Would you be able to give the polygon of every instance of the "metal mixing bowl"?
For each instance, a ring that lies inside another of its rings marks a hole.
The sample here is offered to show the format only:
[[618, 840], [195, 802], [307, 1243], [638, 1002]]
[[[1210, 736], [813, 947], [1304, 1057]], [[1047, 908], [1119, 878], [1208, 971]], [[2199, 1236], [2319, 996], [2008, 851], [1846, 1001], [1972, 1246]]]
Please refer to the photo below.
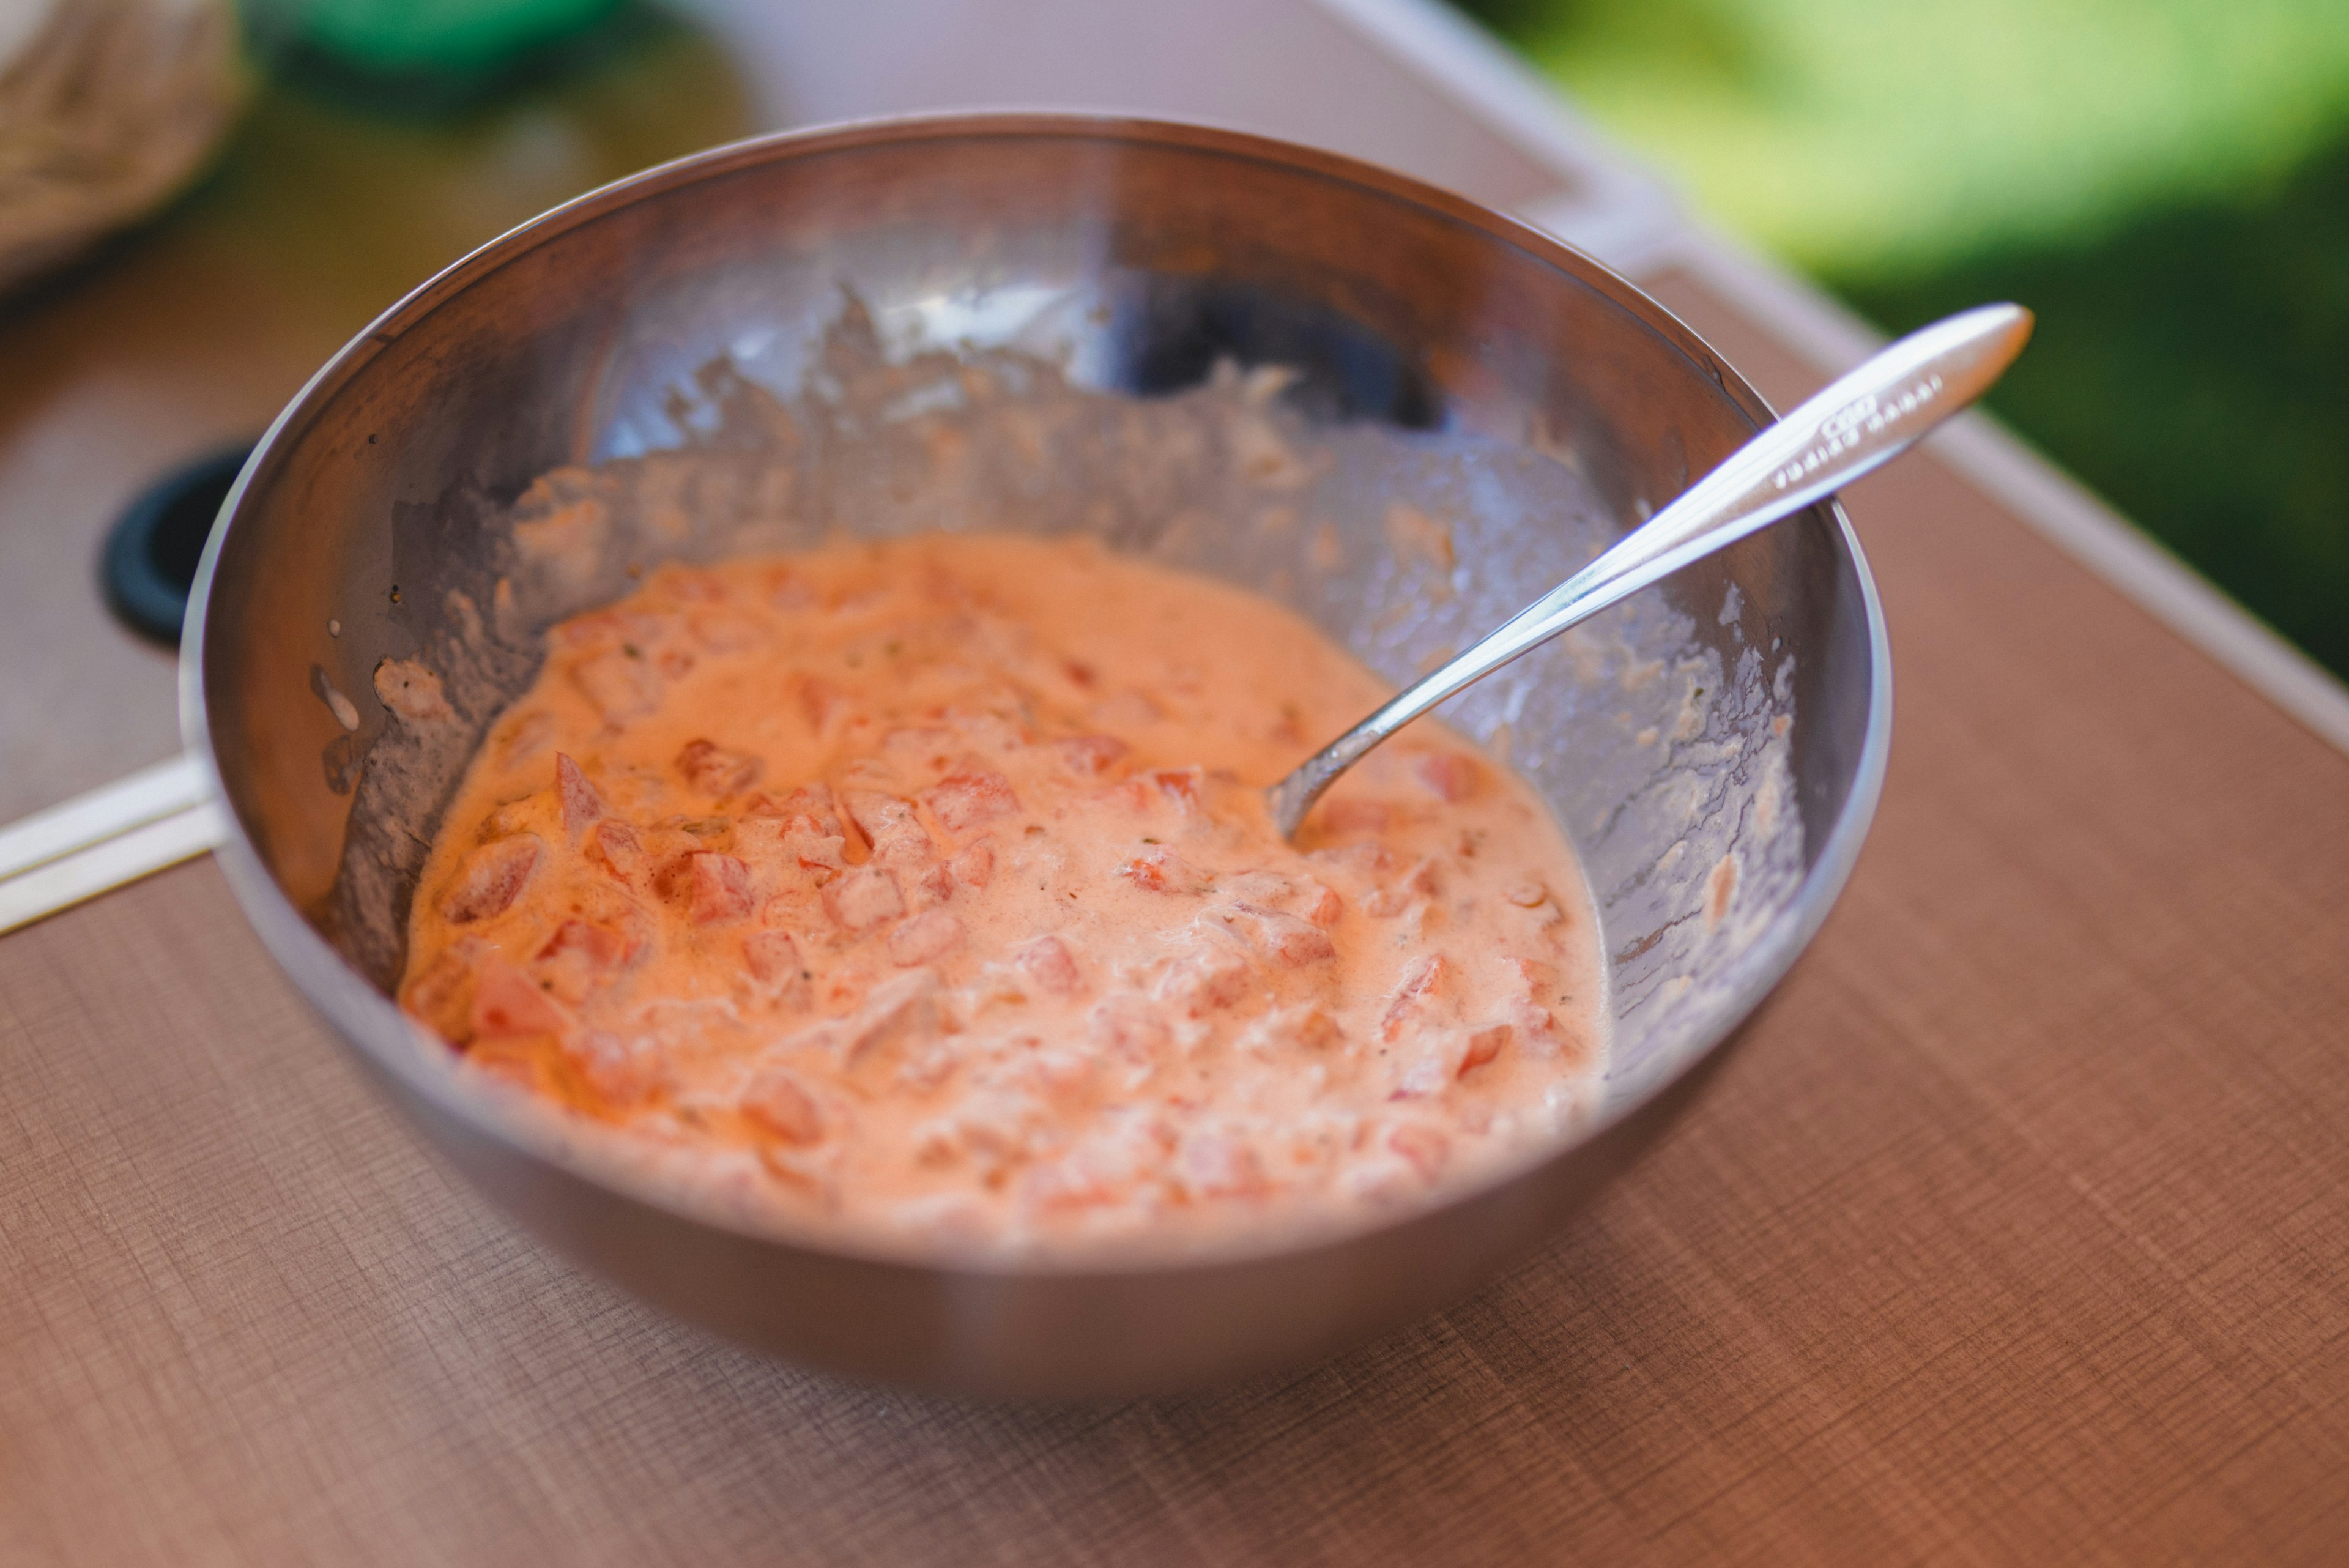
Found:
[[[736, 454], [748, 438], [695, 423], [693, 369], [719, 356], [784, 396], [851, 288], [891, 342], [926, 325], [955, 354], [1043, 342], [1090, 396], [1164, 400], [1229, 363], [1288, 367], [1279, 416], [1336, 454], [1321, 509], [1348, 565], [1311, 583], [1241, 550], [1239, 520], [1192, 522], [1184, 563], [1280, 593], [1391, 676], [1525, 600], [1731, 451], [1769, 414], [1760, 397], [1668, 313], [1584, 255], [1457, 197], [1339, 157], [1218, 130], [1076, 116], [970, 115], [849, 125], [726, 146], [585, 196], [491, 244], [418, 289], [337, 354], [280, 416], [245, 468], [199, 573], [182, 667], [186, 739], [214, 770], [235, 827], [220, 857], [243, 908], [276, 959], [407, 1113], [482, 1190], [559, 1250], [674, 1312], [809, 1364], [913, 1386], [1009, 1395], [1102, 1396], [1164, 1389], [1319, 1357], [1465, 1294], [1552, 1233], [1573, 1207], [1659, 1134], [1814, 933], [1853, 866], [1883, 777], [1890, 713], [1884, 636], [1872, 584], [1849, 526], [1832, 505], [1795, 517], [1680, 576], [1597, 639], [1547, 649], [1455, 706], [1453, 722], [1506, 742], [1575, 841], [1590, 876], [1613, 979], [1614, 1048], [1599, 1107], [1574, 1139], [1479, 1187], [1368, 1227], [1301, 1237], [1240, 1234], [1213, 1251], [993, 1264], [751, 1224], [633, 1179], [437, 1065], [387, 997], [418, 856], [462, 756], [394, 756], [391, 717], [370, 693], [378, 662], [454, 647], [455, 587], [486, 606], [505, 557], [501, 510], [545, 470], [695, 444]], [[1423, 508], [1448, 509], [1461, 559], [1442, 582], [1403, 570], [1379, 493], [1423, 484]], [[526, 638], [458, 704], [470, 737], [533, 672]], [[833, 449], [837, 495], [808, 526], [861, 528], [854, 441]], [[1039, 503], [1038, 516], [1151, 545], [1156, 525]], [[405, 768], [412, 821], [385, 823], [380, 782]], [[347, 734], [327, 693], [356, 694], [364, 722]]]

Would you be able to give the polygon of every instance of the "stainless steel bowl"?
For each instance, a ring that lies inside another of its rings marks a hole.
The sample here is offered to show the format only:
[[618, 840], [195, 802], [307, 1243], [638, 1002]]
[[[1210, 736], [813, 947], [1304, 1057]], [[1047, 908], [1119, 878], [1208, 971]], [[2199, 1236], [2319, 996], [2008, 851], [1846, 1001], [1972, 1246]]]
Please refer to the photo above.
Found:
[[[963, 115], [849, 125], [739, 143], [663, 167], [563, 206], [460, 261], [394, 307], [330, 361], [281, 415], [246, 467], [202, 562], [182, 664], [186, 739], [214, 768], [235, 827], [221, 858], [250, 919], [286, 971], [440, 1150], [540, 1237], [650, 1300], [740, 1339], [855, 1376], [995, 1395], [1082, 1397], [1162, 1390], [1319, 1357], [1462, 1296], [1552, 1233], [1574, 1207], [1659, 1134], [1812, 936], [1852, 867], [1882, 780], [1890, 717], [1884, 629], [1859, 546], [1833, 506], [1795, 518], [1675, 578], [1616, 641], [1547, 649], [1457, 709], [1455, 722], [1486, 736], [1508, 722], [1515, 756], [1552, 802], [1590, 870], [1614, 981], [1615, 1047], [1599, 1112], [1577, 1139], [1440, 1206], [1309, 1239], [1239, 1236], [1216, 1252], [1002, 1265], [839, 1244], [738, 1220], [630, 1179], [435, 1067], [386, 995], [428, 811], [391, 831], [367, 820], [368, 778], [394, 766], [369, 675], [379, 660], [447, 644], [453, 585], [484, 597], [499, 564], [499, 509], [544, 470], [708, 438], [657, 417], [705, 358], [730, 351], [782, 379], [851, 287], [878, 320], [945, 320], [978, 348], [1050, 324], [1070, 373], [1107, 396], [1155, 398], [1206, 378], [1217, 359], [1291, 367], [1285, 415], [1323, 433], [1373, 494], [1329, 507], [1353, 569], [1305, 587], [1206, 543], [1190, 563], [1275, 587], [1396, 676], [1455, 624], [1530, 598], [1568, 564], [1733, 449], [1769, 412], [1759, 396], [1669, 314], [1588, 258], [1454, 195], [1335, 156], [1217, 130], [1075, 115]], [[1378, 452], [1433, 453], [1467, 545], [1439, 602], [1396, 568], [1376, 504]], [[1650, 687], [1677, 695], [1678, 729], [1638, 722]], [[1541, 514], [1553, 479], [1590, 503], [1580, 521]], [[366, 721], [347, 736], [323, 688], [358, 696]], [[532, 673], [525, 649], [495, 676], [508, 696]], [[444, 803], [457, 760], [443, 757], [423, 796]], [[477, 734], [497, 695], [460, 704]], [[1417, 614], [1375, 613], [1416, 593]], [[1723, 889], [1715, 852], [1742, 874]]]

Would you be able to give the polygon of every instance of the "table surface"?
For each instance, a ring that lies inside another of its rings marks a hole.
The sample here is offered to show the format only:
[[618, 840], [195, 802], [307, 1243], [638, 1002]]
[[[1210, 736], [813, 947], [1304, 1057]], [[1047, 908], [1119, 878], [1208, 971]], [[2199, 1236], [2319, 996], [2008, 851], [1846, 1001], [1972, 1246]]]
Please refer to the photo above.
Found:
[[[854, 1562], [1477, 1560], [1633, 1552], [1660, 1561], [2333, 1561], [2349, 1525], [2348, 1076], [2349, 763], [1930, 450], [1848, 493], [1893, 628], [1898, 737], [1878, 826], [1837, 912], [1702, 1101], [1544, 1253], [1464, 1304], [1323, 1366], [1181, 1399], [1072, 1410], [948, 1403], [851, 1387], [751, 1356], [657, 1314], [543, 1253], [421, 1151], [279, 977], [202, 860], [0, 940], [0, 1561], [713, 1561], [751, 1556]], [[212, 190], [115, 255], [0, 318], [0, 359], [30, 369], [0, 391], [0, 652], [20, 670], [36, 641], [12, 567], [78, 549], [151, 457], [254, 428], [340, 335], [439, 257], [587, 166], [524, 157], [509, 125], [467, 148], [275, 101]], [[168, 669], [60, 604], [34, 675], [58, 721], [24, 785], [28, 708], [0, 709], [11, 788], [61, 794], [168, 750]], [[307, 138], [348, 160], [373, 137], [383, 169], [425, 169], [449, 226], [390, 256], [326, 254], [400, 226], [349, 207], [297, 224], [246, 187]], [[735, 113], [778, 119], [773, 72], [686, 114], [644, 107], [657, 88], [730, 80], [708, 46], [688, 40], [588, 90], [614, 140], [593, 157], [639, 161]], [[1822, 375], [1702, 267], [1664, 266], [1641, 281], [1782, 404]], [[222, 292], [261, 318], [240, 336], [211, 314]], [[75, 691], [103, 691], [115, 711], [66, 719]]]

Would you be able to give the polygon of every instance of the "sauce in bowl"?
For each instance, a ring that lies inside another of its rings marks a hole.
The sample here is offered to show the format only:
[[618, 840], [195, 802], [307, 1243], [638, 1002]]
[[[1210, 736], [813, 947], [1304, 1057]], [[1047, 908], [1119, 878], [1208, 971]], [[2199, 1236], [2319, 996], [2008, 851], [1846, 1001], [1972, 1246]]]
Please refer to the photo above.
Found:
[[1385, 694], [1378, 680], [1292, 612], [1238, 588], [1073, 542], [978, 534], [925, 536], [657, 572], [629, 598], [557, 625], [537, 681], [496, 723], [446, 814], [416, 896], [401, 1003], [468, 1064], [722, 1178], [752, 1201], [856, 1228], [1012, 1247], [1377, 1209], [1468, 1179], [1554, 1139], [1595, 1103], [1607, 1012], [1593, 918], [1574, 853], [1529, 787], [1464, 739], [1423, 722], [1355, 768], [1289, 845], [1273, 831], [1260, 791]]

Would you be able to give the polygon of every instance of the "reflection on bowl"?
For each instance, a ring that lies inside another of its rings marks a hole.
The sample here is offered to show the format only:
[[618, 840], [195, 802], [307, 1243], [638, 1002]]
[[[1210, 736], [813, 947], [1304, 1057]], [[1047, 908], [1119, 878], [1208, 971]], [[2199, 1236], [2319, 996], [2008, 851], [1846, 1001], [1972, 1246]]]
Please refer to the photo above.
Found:
[[[1882, 629], [1858, 548], [1831, 507], [1764, 533], [1477, 688], [1447, 716], [1509, 753], [1557, 813], [1589, 872], [1612, 973], [1614, 1053], [1597, 1120], [1584, 1137], [1436, 1207], [1339, 1235], [1240, 1238], [1210, 1251], [992, 1265], [764, 1227], [637, 1175], [558, 1126], [468, 1090], [419, 1044], [388, 999], [421, 852], [473, 742], [536, 669], [535, 630], [626, 590], [630, 566], [981, 521], [1083, 533], [1280, 597], [1396, 680], [1527, 601], [1745, 439], [1764, 406], [1685, 328], [1590, 261], [1459, 199], [1335, 157], [1223, 131], [1079, 116], [912, 119], [769, 139], [705, 153], [582, 199], [484, 248], [398, 305], [318, 374], [256, 452], [202, 573], [183, 674], [190, 743], [212, 756], [238, 828], [223, 858], [245, 909], [281, 962], [437, 1145], [528, 1226], [642, 1294], [742, 1339], [862, 1376], [993, 1393], [1091, 1396], [1172, 1387], [1316, 1356], [1459, 1296], [1537, 1241], [1661, 1128], [1812, 934], [1851, 867], [1880, 782], [1889, 719]], [[533, 576], [513, 537], [533, 481], [585, 464], [630, 491], [647, 526], [573, 571]], [[1182, 420], [1222, 367], [1282, 369], [1267, 410], [1293, 472], [1226, 433], [1197, 462], [1134, 470], [1105, 460], [1114, 431]], [[943, 476], [921, 456], [956, 376], [983, 364], [1047, 412], [1042, 435]], [[367, 693], [387, 659], [443, 669], [461, 722], [425, 745], [370, 700], [355, 732], [318, 694]], [[852, 419], [845, 328], [893, 393]], [[1431, 576], [1413, 519], [1446, 523], [1460, 566]], [[1255, 526], [1276, 505], [1299, 526]]]

